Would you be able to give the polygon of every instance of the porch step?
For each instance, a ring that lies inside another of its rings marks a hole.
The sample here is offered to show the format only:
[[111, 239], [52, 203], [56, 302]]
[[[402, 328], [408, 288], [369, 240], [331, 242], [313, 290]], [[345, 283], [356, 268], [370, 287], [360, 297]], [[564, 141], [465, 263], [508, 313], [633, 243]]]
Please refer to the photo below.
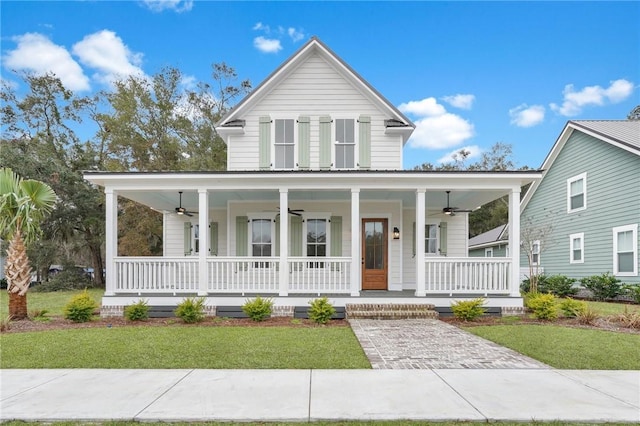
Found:
[[387, 303], [383, 304], [346, 304], [346, 319], [415, 319], [438, 318], [438, 312], [434, 310], [434, 304], [392, 304]]

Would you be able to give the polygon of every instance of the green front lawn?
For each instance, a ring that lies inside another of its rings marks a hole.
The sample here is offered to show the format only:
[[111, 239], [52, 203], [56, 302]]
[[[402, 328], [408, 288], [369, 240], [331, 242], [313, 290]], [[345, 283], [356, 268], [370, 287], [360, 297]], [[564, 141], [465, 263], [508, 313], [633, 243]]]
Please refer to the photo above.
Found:
[[80, 368], [165, 369], [177, 368], [216, 369], [345, 369], [370, 368], [370, 364], [351, 329], [346, 327], [189, 327], [167, 325], [163, 327], [133, 327], [74, 329], [37, 332], [13, 333], [0, 335], [1, 360], [0, 368]]
[[519, 325], [480, 326], [464, 328], [469, 332], [509, 348], [559, 369], [628, 370], [640, 370], [640, 334], [621, 333], [598, 330], [573, 328], [553, 325]]
[[[81, 290], [52, 292], [37, 292], [30, 290], [27, 294], [27, 305], [29, 313], [37, 310], [41, 311], [46, 310], [50, 316], [62, 316], [64, 307], [71, 299], [75, 295], [82, 292]], [[0, 290], [0, 318], [6, 318], [8, 315], [8, 294], [6, 290]], [[102, 296], [104, 295], [104, 289], [88, 289], [87, 291], [96, 302], [101, 303]]]

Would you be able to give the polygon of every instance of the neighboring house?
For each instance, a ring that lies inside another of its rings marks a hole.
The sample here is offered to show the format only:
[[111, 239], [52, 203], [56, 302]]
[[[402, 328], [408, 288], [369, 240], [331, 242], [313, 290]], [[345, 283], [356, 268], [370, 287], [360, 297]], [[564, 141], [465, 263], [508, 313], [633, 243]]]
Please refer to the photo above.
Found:
[[[351, 302], [430, 303], [448, 307], [451, 300], [486, 295], [490, 306], [522, 307], [518, 286], [519, 251], [515, 249], [509, 259], [481, 259], [468, 257], [468, 214], [457, 210], [470, 210], [503, 196], [508, 195], [511, 227], [510, 244], [519, 248], [519, 223], [520, 187], [542, 177], [539, 171], [497, 172], [450, 172], [402, 170], [403, 147], [416, 126], [316, 37], [311, 39], [218, 122], [217, 131], [228, 146], [227, 172], [86, 172], [85, 179], [106, 189], [106, 290], [102, 310], [120, 314], [123, 307], [143, 297], [151, 304], [175, 305], [187, 295], [206, 297], [208, 306], [239, 306], [251, 295], [271, 296], [284, 313], [294, 306], [308, 306], [309, 299], [326, 294], [337, 307]], [[164, 213], [163, 257], [120, 257], [117, 252], [117, 197], [125, 197]]]
[[[533, 248], [533, 262], [543, 266], [546, 275], [562, 274], [576, 279], [610, 272], [625, 283], [640, 283], [639, 237], [640, 211], [640, 120], [602, 121], [589, 121], [568, 122], [542, 165], [543, 179], [534, 183], [523, 199], [521, 220], [523, 245], [528, 241]], [[528, 266], [529, 262], [522, 249], [521, 266]]]
[[508, 234], [508, 225], [501, 225], [493, 229], [478, 235], [469, 239], [469, 257], [509, 257], [508, 243], [509, 241]]

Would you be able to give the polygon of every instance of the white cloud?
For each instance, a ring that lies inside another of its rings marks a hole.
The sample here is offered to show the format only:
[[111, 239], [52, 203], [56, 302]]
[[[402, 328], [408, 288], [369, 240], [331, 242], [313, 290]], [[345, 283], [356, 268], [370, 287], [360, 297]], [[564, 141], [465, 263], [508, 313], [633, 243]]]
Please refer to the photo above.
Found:
[[431, 97], [418, 101], [412, 101], [404, 103], [399, 106], [400, 111], [409, 114], [420, 117], [418, 120], [414, 120], [416, 128], [412, 136], [409, 141], [410, 146], [419, 148], [438, 149], [444, 149], [454, 147], [462, 143], [474, 135], [474, 127], [471, 123], [459, 116], [448, 112], [442, 105], [438, 104], [435, 98]]
[[467, 159], [472, 159], [480, 157], [483, 151], [479, 146], [475, 145], [466, 146], [461, 148], [457, 148], [446, 154], [436, 161], [441, 164], [446, 163], [450, 163], [454, 161], [454, 157], [462, 150], [469, 152]]
[[266, 25], [265, 25], [261, 22], [257, 22], [252, 29], [255, 30], [261, 30], [267, 32], [265, 33], [269, 33], [270, 31], [270, 27]]
[[191, 10], [193, 6], [193, 0], [142, 0], [142, 4], [150, 10], [154, 12], [162, 12], [166, 10], [172, 10], [178, 13], [187, 12]]
[[292, 27], [289, 27], [287, 31], [288, 34], [294, 43], [299, 41], [303, 39], [305, 37], [304, 32], [300, 29], [296, 29]]
[[10, 51], [2, 58], [6, 68], [14, 70], [26, 70], [37, 74], [54, 73], [62, 82], [66, 88], [75, 91], [84, 91], [90, 89], [90, 82], [80, 66], [72, 57], [66, 48], [55, 44], [44, 35], [36, 33], [28, 33], [12, 38], [17, 44], [16, 49]]
[[111, 84], [117, 80], [130, 75], [144, 76], [145, 74], [139, 66], [142, 61], [142, 54], [131, 52], [121, 39], [113, 31], [103, 30], [84, 37], [80, 42], [76, 43], [73, 47], [73, 52], [80, 60], [82, 64], [98, 71], [94, 74], [94, 78], [106, 84]]
[[448, 103], [452, 106], [458, 108], [467, 110], [471, 109], [472, 105], [475, 100], [475, 96], [471, 94], [455, 94], [457, 95], [446, 96], [441, 99]]
[[188, 90], [192, 90], [196, 88], [198, 82], [195, 76], [189, 75], [183, 75], [181, 78], [180, 84], [183, 88]]
[[509, 110], [509, 114], [511, 118], [511, 123], [519, 127], [532, 127], [544, 122], [545, 108], [541, 105], [535, 105], [529, 106], [526, 104], [522, 104]]
[[282, 50], [282, 46], [280, 40], [274, 39], [269, 39], [259, 36], [254, 39], [254, 46], [259, 50], [264, 53], [276, 53], [281, 50]]
[[634, 89], [633, 83], [624, 79], [620, 79], [611, 82], [609, 88], [604, 88], [600, 86], [588, 86], [579, 91], [575, 91], [573, 84], [566, 85], [563, 91], [563, 102], [561, 106], [551, 102], [550, 108], [555, 112], [564, 116], [574, 116], [580, 114], [583, 108], [589, 106], [603, 106], [606, 102], [615, 103], [623, 101], [633, 93]]

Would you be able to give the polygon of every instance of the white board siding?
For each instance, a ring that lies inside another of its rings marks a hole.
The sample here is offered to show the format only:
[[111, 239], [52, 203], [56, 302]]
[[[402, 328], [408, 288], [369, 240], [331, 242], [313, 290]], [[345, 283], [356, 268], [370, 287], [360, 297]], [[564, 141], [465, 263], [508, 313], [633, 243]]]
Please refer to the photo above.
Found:
[[[180, 216], [173, 214], [167, 214], [165, 217], [165, 231], [164, 252], [166, 257], [179, 256], [184, 256], [184, 222], [190, 222], [197, 225], [199, 218], [195, 215], [192, 217]], [[224, 256], [228, 255], [226, 250], [227, 244], [226, 237], [227, 233], [226, 218], [226, 210], [215, 209], [209, 211], [209, 222], [218, 222], [218, 256]]]
[[313, 54], [276, 87], [262, 98], [253, 109], [242, 117], [245, 121], [244, 135], [230, 136], [228, 144], [228, 170], [257, 170], [259, 157], [258, 142], [258, 120], [260, 116], [285, 117], [296, 118], [301, 115], [311, 117], [310, 134], [310, 169], [319, 169], [319, 117], [326, 115], [336, 118], [357, 118], [361, 115], [371, 116], [371, 169], [398, 170], [402, 168], [402, 138], [398, 135], [385, 135], [384, 120], [389, 118], [375, 106], [373, 102], [361, 93], [319, 56]]
[[[541, 263], [547, 275], [563, 274], [576, 279], [613, 271], [613, 227], [640, 223], [640, 156], [621, 149], [580, 132], [574, 131], [541, 182], [522, 215], [523, 218], [533, 217], [539, 223], [552, 223], [553, 235], [542, 248]], [[587, 176], [587, 208], [578, 212], [567, 213], [567, 179], [586, 172]], [[570, 263], [569, 234], [584, 233], [584, 263]], [[619, 277], [625, 283], [640, 283], [640, 277]], [[526, 267], [529, 263], [523, 250], [521, 257], [521, 266]]]
[[[442, 217], [445, 215], [439, 215], [431, 216], [434, 212], [427, 212], [426, 224], [437, 224], [443, 222], [447, 222], [447, 257], [467, 257], [466, 239], [468, 239], [467, 220], [465, 214], [461, 214], [451, 217]], [[413, 225], [415, 222], [415, 209], [403, 209], [403, 226], [401, 229], [401, 237], [403, 241], [402, 248], [402, 280], [404, 289], [416, 289], [416, 259], [413, 253]]]

